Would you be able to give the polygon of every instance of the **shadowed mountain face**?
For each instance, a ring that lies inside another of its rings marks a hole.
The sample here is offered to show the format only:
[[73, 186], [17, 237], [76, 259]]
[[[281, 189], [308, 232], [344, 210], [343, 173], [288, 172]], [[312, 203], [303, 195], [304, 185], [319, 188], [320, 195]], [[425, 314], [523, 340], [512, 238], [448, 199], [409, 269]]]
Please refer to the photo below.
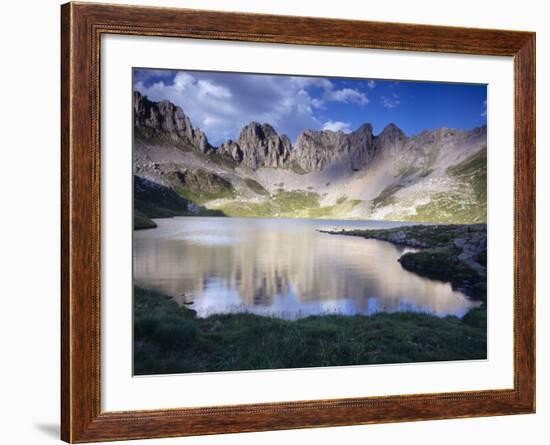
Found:
[[443, 128], [408, 137], [394, 124], [389, 124], [379, 135], [374, 135], [372, 126], [367, 123], [351, 133], [303, 129], [294, 146], [286, 135], [279, 135], [270, 124], [251, 122], [242, 129], [236, 141], [229, 140], [218, 147], [211, 146], [205, 134], [193, 124], [181, 108], [167, 101], [153, 102], [135, 91], [134, 96], [134, 175], [170, 189], [190, 203], [187, 210], [197, 208], [231, 216], [248, 216], [326, 218], [350, 219], [354, 218], [469, 223], [486, 221], [486, 126], [466, 131]]

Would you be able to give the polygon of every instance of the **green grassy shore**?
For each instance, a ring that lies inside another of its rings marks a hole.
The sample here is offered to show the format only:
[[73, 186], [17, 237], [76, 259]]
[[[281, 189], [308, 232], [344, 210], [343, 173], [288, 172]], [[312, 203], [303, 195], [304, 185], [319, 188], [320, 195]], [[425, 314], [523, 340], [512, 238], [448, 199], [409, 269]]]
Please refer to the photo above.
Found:
[[197, 372], [269, 369], [438, 361], [486, 358], [486, 314], [484, 309], [473, 309], [461, 319], [453, 316], [442, 318], [426, 314], [412, 313], [382, 313], [370, 316], [340, 316], [336, 315], [314, 316], [292, 321], [249, 314], [213, 315], [206, 318], [198, 318], [193, 310], [180, 306], [170, 297], [136, 287], [134, 295], [134, 371], [136, 375]]

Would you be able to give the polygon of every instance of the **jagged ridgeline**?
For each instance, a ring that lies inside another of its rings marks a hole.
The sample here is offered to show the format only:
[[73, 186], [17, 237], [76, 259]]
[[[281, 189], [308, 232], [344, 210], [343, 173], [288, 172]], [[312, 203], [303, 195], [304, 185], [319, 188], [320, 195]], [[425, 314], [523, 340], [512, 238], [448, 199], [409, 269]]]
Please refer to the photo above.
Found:
[[134, 95], [134, 188], [136, 227], [155, 227], [151, 218], [181, 215], [196, 215], [362, 219], [451, 223], [486, 223], [486, 126], [466, 131], [443, 128], [408, 137], [395, 124], [389, 124], [379, 135], [374, 135], [371, 124], [364, 124], [354, 132], [303, 130], [294, 145], [286, 135], [279, 135], [270, 124], [251, 122], [241, 130], [238, 140], [229, 140], [218, 147], [210, 145], [206, 134], [196, 127], [182, 109], [168, 101], [154, 102], [136, 91]]

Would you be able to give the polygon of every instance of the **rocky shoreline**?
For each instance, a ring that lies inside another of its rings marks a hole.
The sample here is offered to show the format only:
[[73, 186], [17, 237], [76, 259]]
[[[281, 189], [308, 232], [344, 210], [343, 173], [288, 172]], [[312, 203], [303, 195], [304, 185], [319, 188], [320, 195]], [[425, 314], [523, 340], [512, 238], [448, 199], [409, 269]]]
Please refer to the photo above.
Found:
[[487, 233], [486, 224], [465, 224], [463, 225], [426, 225], [404, 226], [388, 229], [354, 230], [319, 230], [319, 232], [334, 235], [356, 236], [369, 239], [375, 239], [390, 242], [394, 244], [411, 247], [419, 250], [403, 254], [398, 260], [404, 268], [425, 277], [452, 283], [452, 288], [462, 292], [473, 299], [486, 302], [486, 277]]

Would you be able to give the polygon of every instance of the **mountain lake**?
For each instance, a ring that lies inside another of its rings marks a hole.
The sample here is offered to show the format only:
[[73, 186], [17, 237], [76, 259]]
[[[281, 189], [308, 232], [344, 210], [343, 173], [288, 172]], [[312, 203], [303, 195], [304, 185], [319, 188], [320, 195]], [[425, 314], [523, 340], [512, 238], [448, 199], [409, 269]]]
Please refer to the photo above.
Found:
[[451, 315], [461, 317], [477, 304], [463, 294], [452, 289], [450, 284], [423, 278], [402, 268], [397, 259], [404, 253], [413, 249], [377, 240], [319, 233], [317, 229], [377, 229], [418, 224], [412, 223], [377, 221], [354, 221], [306, 219], [196, 217], [176, 217], [156, 220], [158, 228], [134, 232], [134, 284], [171, 296], [178, 302], [196, 311], [198, 316], [203, 318], [213, 314], [248, 312], [260, 315], [294, 319], [323, 314], [370, 315], [379, 312], [411, 311], [433, 314], [441, 317]]

